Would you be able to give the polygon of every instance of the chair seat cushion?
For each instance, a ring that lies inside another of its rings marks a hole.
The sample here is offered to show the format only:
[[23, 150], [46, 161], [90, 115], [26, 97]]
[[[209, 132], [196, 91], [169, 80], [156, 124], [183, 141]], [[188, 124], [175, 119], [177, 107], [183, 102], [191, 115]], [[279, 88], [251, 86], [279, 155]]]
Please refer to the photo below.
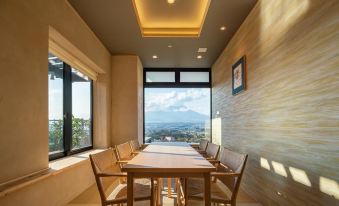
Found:
[[[137, 200], [146, 200], [151, 198], [151, 189], [150, 184], [151, 184], [149, 180], [147, 181], [144, 179], [140, 180], [142, 181], [136, 181], [133, 188], [134, 190], [134, 199]], [[109, 202], [109, 200], [120, 199], [127, 199], [127, 184], [119, 184], [110, 194], [107, 199]]]
[[[198, 178], [190, 178], [187, 180], [188, 186], [187, 191], [189, 199], [203, 199], [204, 195], [204, 179]], [[231, 201], [229, 191], [227, 188], [223, 188], [217, 183], [211, 182], [211, 202], [227, 203]]]

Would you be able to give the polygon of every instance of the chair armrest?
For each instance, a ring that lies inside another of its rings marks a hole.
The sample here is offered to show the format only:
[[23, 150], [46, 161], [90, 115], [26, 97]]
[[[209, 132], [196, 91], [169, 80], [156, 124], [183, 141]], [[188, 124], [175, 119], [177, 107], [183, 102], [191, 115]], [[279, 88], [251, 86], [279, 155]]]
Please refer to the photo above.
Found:
[[208, 161], [212, 164], [220, 164], [220, 161], [218, 160], [213, 159], [209, 159], [207, 158]]
[[207, 152], [202, 150], [197, 150], [198, 153], [203, 154], [207, 154]]
[[199, 145], [190, 145], [191, 147], [196, 149], [199, 148]]
[[215, 158], [211, 157], [206, 157], [205, 159], [209, 161], [212, 161], [217, 160]]
[[99, 173], [97, 174], [99, 178], [100, 177], [110, 177], [114, 176], [119, 177], [127, 177], [127, 173], [115, 172], [117, 173]]
[[236, 177], [240, 176], [240, 173], [235, 173], [221, 172], [211, 172], [211, 176], [219, 177], [223, 177], [227, 176]]
[[127, 161], [117, 161], [117, 163], [122, 164], [127, 164], [129, 162]]

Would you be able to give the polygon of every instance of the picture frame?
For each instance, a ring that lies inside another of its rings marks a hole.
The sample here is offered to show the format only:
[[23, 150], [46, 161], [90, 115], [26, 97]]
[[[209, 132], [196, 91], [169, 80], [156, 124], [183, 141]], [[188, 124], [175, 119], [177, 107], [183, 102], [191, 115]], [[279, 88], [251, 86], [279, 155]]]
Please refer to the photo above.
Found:
[[245, 82], [246, 73], [245, 75], [246, 69], [246, 56], [242, 56], [232, 67], [232, 95], [234, 95], [234, 96], [242, 92], [246, 89], [246, 80]]

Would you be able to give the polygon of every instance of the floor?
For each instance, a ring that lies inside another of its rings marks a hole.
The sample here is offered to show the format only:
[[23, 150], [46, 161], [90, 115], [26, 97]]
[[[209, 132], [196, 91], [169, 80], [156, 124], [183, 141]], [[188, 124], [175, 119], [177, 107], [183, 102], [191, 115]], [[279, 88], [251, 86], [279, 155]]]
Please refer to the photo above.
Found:
[[[67, 206], [101, 206], [99, 194], [96, 185], [93, 185], [69, 203]], [[242, 190], [240, 190], [238, 194], [237, 202], [237, 206], [260, 206], [262, 205], [258, 203], [252, 198]], [[172, 196], [170, 197], [167, 196], [167, 185], [165, 180], [164, 182], [164, 189], [162, 192], [162, 205], [165, 206], [176, 206], [176, 194], [173, 188], [172, 189]], [[202, 201], [189, 201], [189, 205], [197, 206], [204, 205]], [[135, 204], [133, 205], [140, 206], [147, 206], [149, 205], [149, 201], [146, 201], [142, 202], [135, 202]], [[175, 185], [173, 181], [172, 186]]]

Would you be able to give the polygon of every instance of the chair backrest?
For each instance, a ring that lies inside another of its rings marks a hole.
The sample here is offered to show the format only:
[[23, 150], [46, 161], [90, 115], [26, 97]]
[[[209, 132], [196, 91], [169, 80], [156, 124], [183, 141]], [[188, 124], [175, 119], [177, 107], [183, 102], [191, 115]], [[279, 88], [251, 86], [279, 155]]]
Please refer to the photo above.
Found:
[[220, 145], [217, 145], [212, 143], [208, 143], [206, 151], [207, 155], [205, 155], [209, 158], [213, 159], [217, 159], [220, 149]]
[[207, 140], [201, 140], [199, 146], [199, 150], [206, 151], [206, 149], [208, 145], [209, 141]]
[[232, 193], [231, 201], [235, 201], [240, 185], [241, 180], [247, 160], [248, 156], [247, 154], [241, 154], [230, 150], [226, 148], [224, 148], [221, 153], [220, 156], [220, 163], [216, 170], [219, 172], [230, 172], [237, 173], [241, 174], [237, 177], [225, 176], [227, 177], [218, 177], [218, 179], [222, 182], [229, 188]]
[[132, 154], [131, 147], [129, 142], [125, 142], [127, 143], [120, 144], [115, 146], [116, 152], [118, 159], [119, 160], [121, 161], [128, 160], [132, 159]]
[[131, 148], [133, 152], [139, 151], [141, 147], [141, 146], [138, 140], [136, 139], [132, 140], [131, 139], [130, 144]]
[[94, 173], [96, 182], [99, 192], [102, 203], [104, 203], [107, 199], [108, 194], [109, 195], [110, 191], [108, 191], [113, 182], [114, 182], [119, 179], [116, 177], [107, 177], [103, 178], [98, 176], [99, 173], [110, 172], [120, 172], [120, 169], [115, 156], [114, 153], [113, 149], [108, 149], [102, 152], [90, 155], [90, 159], [92, 168]]

